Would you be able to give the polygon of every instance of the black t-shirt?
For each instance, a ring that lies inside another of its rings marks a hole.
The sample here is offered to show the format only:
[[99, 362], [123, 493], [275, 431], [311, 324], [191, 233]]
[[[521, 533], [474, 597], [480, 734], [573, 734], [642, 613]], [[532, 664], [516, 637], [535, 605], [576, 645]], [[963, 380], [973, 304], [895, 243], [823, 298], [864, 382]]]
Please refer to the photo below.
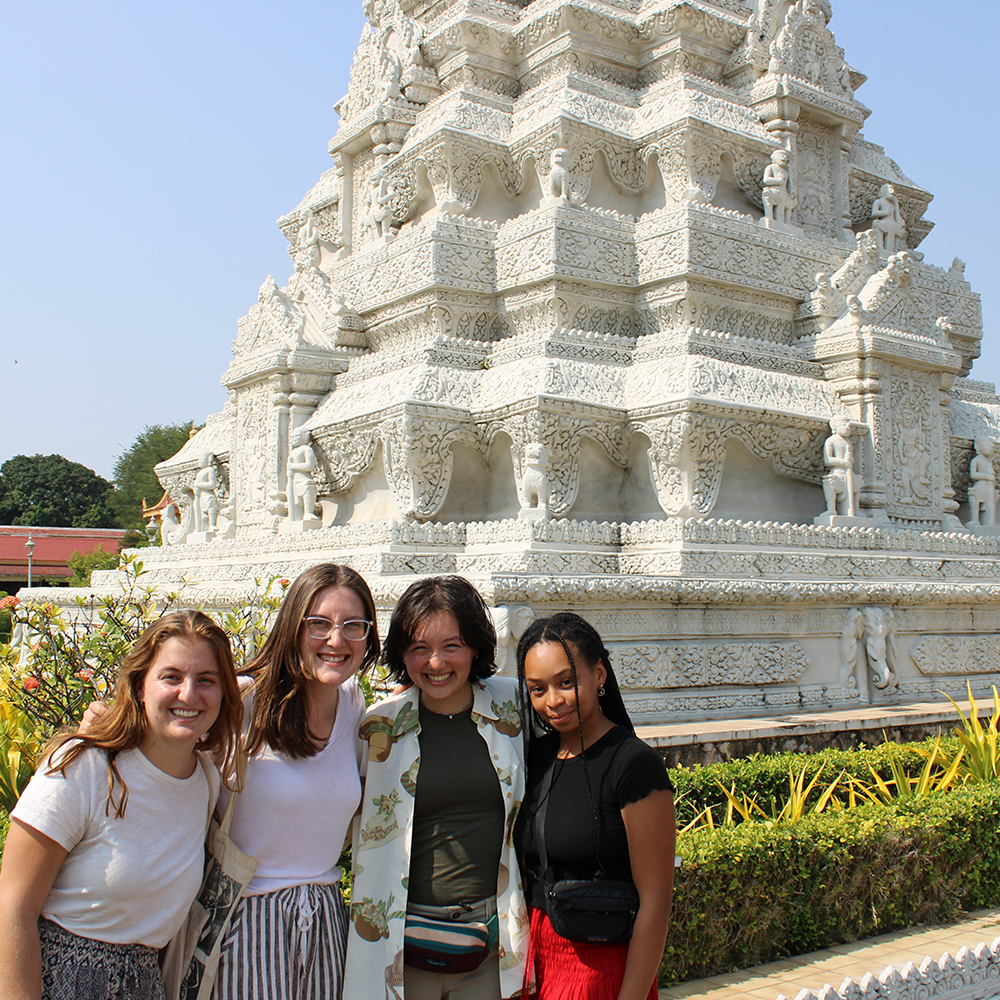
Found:
[[549, 864], [555, 879], [591, 879], [597, 871], [598, 829], [587, 787], [584, 757], [601, 823], [600, 857], [606, 879], [632, 881], [627, 836], [621, 810], [627, 804], [641, 800], [657, 789], [673, 789], [663, 762], [655, 750], [618, 725], [587, 749], [583, 755], [565, 760], [558, 760], [559, 734], [551, 733], [534, 742], [529, 755], [527, 789], [515, 828], [515, 843], [523, 874], [529, 905], [541, 908], [545, 903], [536, 877], [541, 865], [536, 837], [537, 815], [547, 772], [554, 768], [545, 821], [545, 841]]

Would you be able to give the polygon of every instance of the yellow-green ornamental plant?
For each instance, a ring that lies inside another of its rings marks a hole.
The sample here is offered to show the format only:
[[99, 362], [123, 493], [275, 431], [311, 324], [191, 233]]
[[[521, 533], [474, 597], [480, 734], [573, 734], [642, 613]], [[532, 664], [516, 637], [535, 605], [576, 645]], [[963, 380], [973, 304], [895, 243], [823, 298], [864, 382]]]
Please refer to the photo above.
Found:
[[1000, 775], [998, 764], [998, 731], [1000, 727], [1000, 698], [997, 687], [993, 686], [993, 711], [988, 724], [984, 727], [979, 718], [978, 707], [972, 694], [971, 683], [967, 682], [967, 690], [970, 709], [968, 718], [954, 699], [946, 695], [961, 718], [961, 724], [955, 731], [962, 749], [952, 764], [958, 767], [958, 776], [966, 782], [976, 782], [996, 780]]
[[941, 752], [941, 739], [939, 735], [929, 752], [919, 751], [926, 754], [926, 760], [919, 775], [910, 778], [903, 763], [898, 756], [890, 756], [889, 763], [893, 777], [887, 781], [869, 766], [874, 783], [866, 785], [856, 779], [851, 780], [852, 789], [856, 792], [859, 801], [890, 803], [920, 799], [934, 792], [947, 791], [961, 782], [960, 771], [964, 750], [960, 751], [950, 763], [945, 760]]
[[787, 795], [781, 805], [772, 802], [770, 813], [758, 803], [756, 796], [749, 796], [745, 793], [737, 795], [735, 786], [728, 788], [719, 781], [718, 786], [726, 798], [726, 803], [722, 818], [717, 825], [711, 807], [706, 808], [680, 830], [681, 835], [691, 830], [703, 828], [713, 830], [718, 826], [731, 827], [741, 823], [761, 822], [770, 824], [793, 823], [802, 819], [805, 815], [822, 813], [827, 807], [842, 808], [842, 802], [835, 796], [844, 776], [843, 772], [830, 784], [822, 789], [815, 801], [810, 804], [809, 799], [816, 789], [824, 771], [822, 767], [807, 784], [808, 767], [803, 766], [797, 774], [793, 768], [789, 766]]
[[13, 808], [21, 792], [32, 776], [34, 759], [41, 746], [41, 741], [31, 718], [0, 696], [0, 808], [9, 813]]

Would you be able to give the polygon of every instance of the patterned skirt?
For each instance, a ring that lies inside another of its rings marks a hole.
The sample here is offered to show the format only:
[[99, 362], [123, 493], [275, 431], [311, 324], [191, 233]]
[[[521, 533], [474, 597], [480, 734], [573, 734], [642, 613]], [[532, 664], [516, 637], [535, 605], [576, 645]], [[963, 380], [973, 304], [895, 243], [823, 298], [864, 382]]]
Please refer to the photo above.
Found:
[[[553, 930], [545, 910], [532, 908], [529, 941], [523, 995], [534, 997], [538, 1000], [616, 1000], [623, 982], [629, 946], [628, 941], [619, 944], [581, 943], [566, 940]], [[650, 986], [646, 1000], [657, 1000], [657, 987], [655, 981]], [[527, 981], [534, 972], [535, 989], [529, 992]]]
[[143, 945], [124, 945], [108, 943], [78, 936], [42, 917], [39, 922], [42, 963], [42, 1000], [164, 1000], [164, 992], [156, 950]]

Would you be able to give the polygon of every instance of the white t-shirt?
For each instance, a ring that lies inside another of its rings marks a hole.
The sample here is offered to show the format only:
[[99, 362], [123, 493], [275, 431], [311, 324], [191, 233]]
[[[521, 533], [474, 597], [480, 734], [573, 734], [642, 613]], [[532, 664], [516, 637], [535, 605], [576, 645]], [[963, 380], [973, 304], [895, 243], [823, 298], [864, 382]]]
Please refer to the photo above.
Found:
[[129, 792], [125, 814], [120, 820], [105, 814], [108, 786], [107, 757], [102, 750], [88, 749], [66, 769], [66, 774], [47, 774], [49, 760], [45, 758], [10, 815], [60, 844], [69, 851], [42, 908], [42, 915], [75, 935], [116, 944], [143, 944], [157, 949], [166, 945], [180, 927], [201, 884], [204, 867], [204, 844], [210, 799], [214, 804], [219, 788], [218, 773], [210, 761], [211, 784], [200, 764], [189, 778], [177, 779], [156, 768], [138, 749], [120, 753], [115, 761]]
[[[255, 895], [304, 884], [334, 884], [342, 874], [337, 864], [362, 793], [359, 775], [357, 730], [365, 709], [364, 695], [355, 678], [350, 678], [341, 685], [334, 728], [324, 748], [309, 758], [290, 758], [267, 747], [248, 761], [245, 784], [235, 806], [230, 835], [241, 850], [260, 862], [255, 876], [244, 891], [246, 895]], [[219, 808], [223, 811], [229, 799], [225, 789]]]

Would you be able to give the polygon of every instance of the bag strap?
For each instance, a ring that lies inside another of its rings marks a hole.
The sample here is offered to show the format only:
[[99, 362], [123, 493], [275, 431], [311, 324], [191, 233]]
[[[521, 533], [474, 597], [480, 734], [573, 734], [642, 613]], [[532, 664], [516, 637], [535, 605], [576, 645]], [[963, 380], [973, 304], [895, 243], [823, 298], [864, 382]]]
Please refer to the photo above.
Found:
[[[195, 752], [205, 774], [209, 789], [208, 804], [208, 812], [206, 824], [206, 835], [208, 833], [215, 810], [215, 804], [212, 797], [212, 781], [210, 768], [217, 774], [214, 763], [210, 763], [208, 759], [209, 755], [203, 752]], [[239, 792], [232, 791], [220, 824], [221, 831], [228, 837], [233, 817], [235, 804]]]
[[545, 818], [547, 813], [550, 792], [554, 770], [557, 765], [557, 758], [554, 758], [546, 774], [541, 791], [541, 801], [538, 809], [534, 815], [535, 832], [539, 850], [539, 858], [542, 869], [536, 874], [540, 882], [552, 881], [552, 874], [549, 868], [544, 835]]
[[238, 792], [232, 791], [224, 813], [220, 823], [220, 831], [228, 837], [233, 818], [236, 801], [238, 797]]
[[[536, 874], [540, 881], [553, 881], [553, 874], [548, 864], [547, 851], [545, 846], [544, 827], [553, 777], [559, 758], [555, 756], [546, 774], [541, 791], [541, 802], [534, 815], [536, 840], [538, 845], [541, 868], [541, 874]], [[604, 875], [604, 868], [600, 855], [603, 828], [599, 810], [592, 797], [588, 781], [588, 792], [591, 796], [591, 803], [598, 832], [598, 844], [596, 854], [597, 869], [594, 876], [594, 880], [600, 880]], [[605, 771], [610, 769], [624, 743], [623, 739], [615, 749]], [[581, 758], [585, 751], [581, 751]], [[582, 763], [586, 765], [585, 759]]]
[[196, 751], [196, 756], [205, 776], [208, 789], [208, 800], [206, 826], [206, 837], [209, 830], [215, 806], [212, 791], [213, 787], [212, 782], [212, 776], [210, 772], [210, 768], [214, 769], [214, 764], [210, 764], [207, 760], [207, 755]]

